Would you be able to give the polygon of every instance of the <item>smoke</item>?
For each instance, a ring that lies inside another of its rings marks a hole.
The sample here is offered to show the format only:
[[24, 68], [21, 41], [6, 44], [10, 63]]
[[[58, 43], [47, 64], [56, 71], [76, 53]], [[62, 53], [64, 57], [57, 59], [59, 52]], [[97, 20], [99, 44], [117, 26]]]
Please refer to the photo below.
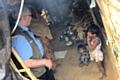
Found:
[[64, 16], [68, 16], [67, 15], [70, 11], [69, 10], [70, 8], [69, 7], [74, 0], [44, 0], [43, 3], [45, 6], [45, 7], [54, 19], [60, 20], [60, 21], [64, 19], [66, 17]]

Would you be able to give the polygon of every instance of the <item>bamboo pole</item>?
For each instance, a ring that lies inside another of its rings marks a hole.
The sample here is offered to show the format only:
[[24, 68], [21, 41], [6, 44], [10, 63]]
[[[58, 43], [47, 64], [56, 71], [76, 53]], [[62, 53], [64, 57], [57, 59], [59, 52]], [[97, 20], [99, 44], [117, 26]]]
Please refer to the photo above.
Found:
[[[38, 80], [36, 78], [30, 70], [30, 69], [26, 67], [22, 60], [12, 46], [12, 50], [13, 54], [21, 65], [28, 75], [32, 80]], [[22, 69], [22, 71], [23, 71], [23, 70]]]
[[[118, 5], [114, 5], [120, 3], [120, 1], [116, 0], [118, 1], [115, 0], [114, 2], [117, 2], [115, 3], [110, 3], [113, 1], [108, 0], [96, 0], [96, 1], [99, 6], [101, 15], [103, 22], [107, 37], [108, 37], [108, 40], [107, 41], [109, 42], [108, 46], [110, 46], [110, 50], [111, 52], [110, 54], [113, 59], [111, 61], [116, 65], [112, 65], [117, 67], [117, 73], [119, 76], [120, 78], [120, 71], [119, 73], [120, 67], [120, 48], [119, 50], [120, 46], [120, 22], [119, 24], [120, 18], [120, 8], [119, 10], [120, 6], [119, 8]], [[115, 53], [116, 51], [118, 55], [118, 59], [116, 61]], [[110, 37], [110, 41], [109, 39]]]
[[[115, 9], [120, 12], [120, 8], [117, 7], [110, 2], [110, 0], [104, 0], [107, 5], [109, 5]], [[120, 2], [120, 1], [116, 1], [119, 2]], [[117, 0], [113, 0], [115, 1]], [[119, 4], [119, 3], [118, 2], [118, 4]]]

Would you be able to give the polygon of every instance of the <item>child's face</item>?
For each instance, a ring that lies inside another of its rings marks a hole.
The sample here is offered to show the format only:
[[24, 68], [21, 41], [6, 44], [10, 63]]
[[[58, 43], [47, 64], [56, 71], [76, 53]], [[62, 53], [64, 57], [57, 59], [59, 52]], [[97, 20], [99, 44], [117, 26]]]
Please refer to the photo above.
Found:
[[92, 37], [96, 35], [94, 34], [92, 34], [92, 33], [88, 31], [87, 34], [88, 37]]
[[79, 51], [82, 55], [84, 53], [84, 49], [80, 48], [79, 47]]

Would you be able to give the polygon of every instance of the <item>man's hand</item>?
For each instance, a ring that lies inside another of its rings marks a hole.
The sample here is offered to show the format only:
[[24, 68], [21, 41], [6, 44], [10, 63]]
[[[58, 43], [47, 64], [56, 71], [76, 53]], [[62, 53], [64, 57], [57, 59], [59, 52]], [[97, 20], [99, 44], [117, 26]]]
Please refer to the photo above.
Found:
[[46, 60], [45, 65], [47, 67], [50, 69], [52, 68], [52, 63], [51, 59], [44, 59]]

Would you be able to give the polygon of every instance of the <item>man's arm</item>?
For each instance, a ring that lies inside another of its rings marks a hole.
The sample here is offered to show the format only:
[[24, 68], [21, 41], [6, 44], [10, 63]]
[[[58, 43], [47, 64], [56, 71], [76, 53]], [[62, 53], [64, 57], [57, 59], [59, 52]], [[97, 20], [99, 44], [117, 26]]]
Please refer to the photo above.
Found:
[[52, 67], [52, 61], [49, 59], [41, 59], [37, 60], [33, 59], [29, 59], [25, 61], [24, 60], [25, 65], [30, 68], [35, 68], [41, 66], [45, 66], [49, 68], [50, 70]]
[[18, 54], [24, 62], [27, 67], [31, 68], [35, 68], [41, 66], [45, 66], [49, 68], [50, 70], [52, 66], [52, 64], [51, 60], [47, 59], [40, 59], [42, 60], [38, 59], [40, 60], [30, 59], [31, 56], [32, 58], [32, 52], [30, 44], [28, 42], [24, 36], [18, 35], [16, 36], [18, 37], [13, 38], [12, 41], [12, 46], [14, 47]]

